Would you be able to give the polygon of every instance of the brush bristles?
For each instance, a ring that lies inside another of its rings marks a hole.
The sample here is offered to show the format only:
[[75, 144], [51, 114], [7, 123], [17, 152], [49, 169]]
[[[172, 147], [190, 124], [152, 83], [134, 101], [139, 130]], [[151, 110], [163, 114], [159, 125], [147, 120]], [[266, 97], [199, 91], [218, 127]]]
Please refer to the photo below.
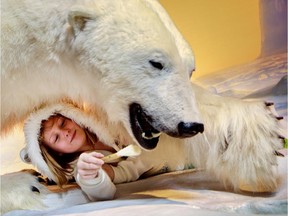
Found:
[[113, 161], [114, 161], [119, 158], [122, 157], [127, 156], [125, 157], [133, 156], [137, 156], [141, 154], [141, 148], [136, 145], [130, 145], [122, 149], [116, 153], [103, 157], [102, 160], [106, 163]]
[[116, 154], [120, 156], [120, 157], [127, 156], [137, 156], [141, 154], [141, 150], [140, 147], [139, 147], [136, 145], [130, 145], [126, 147], [117, 152]]

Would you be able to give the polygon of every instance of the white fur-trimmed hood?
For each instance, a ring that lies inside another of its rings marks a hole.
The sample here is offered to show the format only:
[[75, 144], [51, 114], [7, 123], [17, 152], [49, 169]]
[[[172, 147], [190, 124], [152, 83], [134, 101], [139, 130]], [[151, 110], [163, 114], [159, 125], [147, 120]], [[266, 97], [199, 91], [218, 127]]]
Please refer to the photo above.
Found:
[[31, 163], [36, 166], [39, 172], [51, 179], [55, 181], [56, 179], [50, 170], [43, 158], [41, 152], [38, 141], [40, 130], [40, 126], [42, 121], [48, 119], [52, 115], [56, 114], [60, 114], [76, 122], [79, 126], [88, 128], [92, 132], [96, 133], [99, 137], [100, 141], [118, 150], [113, 138], [108, 132], [105, 126], [100, 123], [96, 118], [84, 109], [68, 103], [59, 103], [42, 107], [34, 111], [27, 119], [24, 124], [24, 130], [26, 146], [21, 150], [20, 154], [21, 158], [24, 162]]

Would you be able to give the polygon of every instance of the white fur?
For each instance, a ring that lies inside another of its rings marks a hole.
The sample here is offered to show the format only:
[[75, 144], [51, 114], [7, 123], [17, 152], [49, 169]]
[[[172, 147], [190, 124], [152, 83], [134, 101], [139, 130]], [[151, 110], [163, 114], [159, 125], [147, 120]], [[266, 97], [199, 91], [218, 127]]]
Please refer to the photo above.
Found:
[[[0, 181], [1, 179], [1, 215], [9, 211], [17, 209], [32, 209], [37, 210], [46, 208], [42, 201], [42, 200], [47, 192], [47, 189], [37, 181], [35, 176], [25, 172], [15, 172], [17, 173], [12, 173], [1, 176]], [[40, 192], [32, 192], [31, 187], [37, 188]]]
[[232, 98], [226, 98], [218, 96], [205, 92], [201, 89], [194, 87], [196, 97], [205, 126], [205, 135], [209, 142], [209, 148], [205, 149], [201, 147], [193, 145], [193, 150], [195, 153], [195, 148], [200, 148], [202, 155], [205, 159], [205, 167], [217, 176], [218, 178], [232, 186], [234, 190], [244, 189], [243, 185], [249, 185], [251, 190], [260, 191], [276, 191], [280, 180], [276, 171], [277, 167], [277, 158], [274, 154], [275, 150], [283, 149], [283, 140], [279, 139], [279, 136], [285, 137], [285, 134], [283, 122], [276, 119], [276, 113], [273, 106], [268, 106], [262, 101], [244, 101]]
[[[30, 112], [44, 105], [68, 99], [81, 106], [88, 107], [91, 111], [108, 130], [107, 134], [103, 131], [103, 139], [117, 138], [121, 143], [136, 142], [130, 126], [128, 107], [133, 102], [141, 103], [147, 113], [157, 120], [157, 125], [162, 125], [169, 130], [175, 130], [180, 122], [199, 122], [203, 119], [205, 126], [205, 133], [188, 139], [176, 139], [163, 134], [155, 151], [145, 152], [148, 162], [157, 164], [161, 159], [168, 161], [172, 170], [182, 169], [192, 162], [213, 172], [222, 180], [237, 190], [243, 182], [254, 188], [265, 185], [266, 189], [272, 191], [277, 187], [276, 181], [277, 175], [272, 171], [277, 159], [272, 152], [282, 146], [278, 136], [278, 122], [262, 102], [245, 102], [233, 99], [223, 98], [207, 93], [195, 86], [191, 85], [189, 78], [194, 67], [194, 59], [192, 51], [175, 27], [167, 14], [156, 0], [88, 0], [84, 1], [68, 0], [57, 1], [31, 0], [3, 0], [2, 5], [1, 23], [2, 61], [1, 127], [2, 131], [10, 130], [16, 123], [25, 119]], [[160, 71], [149, 65], [149, 59], [161, 62], [165, 67]]]

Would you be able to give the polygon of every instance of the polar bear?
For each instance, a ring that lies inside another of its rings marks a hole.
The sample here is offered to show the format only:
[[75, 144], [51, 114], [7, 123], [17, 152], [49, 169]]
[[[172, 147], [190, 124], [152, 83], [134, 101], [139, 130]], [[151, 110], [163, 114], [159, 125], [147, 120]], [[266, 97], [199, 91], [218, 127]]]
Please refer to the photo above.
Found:
[[89, 0], [85, 1], [69, 0], [58, 1], [28, 0], [3, 0], [2, 5], [2, 29], [1, 33], [2, 45], [2, 60], [1, 129], [6, 132], [17, 123], [23, 121], [30, 112], [46, 104], [68, 100], [80, 105], [84, 105], [107, 116], [108, 126], [115, 126], [134, 142], [144, 149], [151, 150], [156, 148], [159, 142], [177, 145], [189, 146], [189, 157], [194, 159], [195, 165], [207, 168], [235, 189], [241, 189], [241, 185], [248, 185], [249, 190], [256, 191], [260, 190], [273, 191], [277, 188], [277, 173], [272, 170], [277, 161], [274, 151], [282, 147], [282, 141], [279, 137], [280, 132], [277, 118], [271, 112], [267, 103], [261, 102], [250, 102], [220, 97], [209, 93], [191, 84], [190, 78], [194, 69], [194, 57], [191, 49], [160, 4], [155, 0]]
[[[146, 144], [147, 140], [143, 140], [137, 131], [132, 131], [128, 118], [137, 110], [139, 102], [144, 112], [154, 120], [147, 130], [155, 129], [176, 136], [190, 136], [195, 134], [203, 129], [197, 110], [192, 88], [189, 79], [194, 68], [194, 58], [190, 49], [178, 34], [171, 34], [169, 21], [165, 25], [156, 10], [155, 2], [142, 0], [114, 1], [96, 0], [92, 1], [24, 1], [4, 1], [2, 5], [3, 9], [2, 32], [2, 91], [1, 100], [3, 105], [1, 114], [2, 122], [1, 126], [3, 130], [23, 119], [34, 108], [44, 103], [67, 98], [78, 103], [86, 103], [99, 106], [108, 113], [111, 122], [122, 122], [132, 135], [139, 137], [137, 142], [141, 142], [148, 148], [153, 148], [153, 144]], [[151, 94], [152, 89], [158, 94]], [[139, 88], [140, 82], [144, 86]], [[178, 89], [179, 84], [182, 88]]]

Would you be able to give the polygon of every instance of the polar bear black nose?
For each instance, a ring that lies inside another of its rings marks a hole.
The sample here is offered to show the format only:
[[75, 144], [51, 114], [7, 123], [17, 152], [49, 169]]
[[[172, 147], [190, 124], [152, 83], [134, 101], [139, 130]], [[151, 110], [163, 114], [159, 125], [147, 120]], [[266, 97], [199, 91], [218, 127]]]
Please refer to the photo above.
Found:
[[184, 138], [185, 137], [191, 137], [195, 135], [200, 132], [201, 133], [203, 133], [204, 129], [204, 125], [202, 123], [192, 122], [180, 122], [178, 125], [178, 130], [179, 136]]

